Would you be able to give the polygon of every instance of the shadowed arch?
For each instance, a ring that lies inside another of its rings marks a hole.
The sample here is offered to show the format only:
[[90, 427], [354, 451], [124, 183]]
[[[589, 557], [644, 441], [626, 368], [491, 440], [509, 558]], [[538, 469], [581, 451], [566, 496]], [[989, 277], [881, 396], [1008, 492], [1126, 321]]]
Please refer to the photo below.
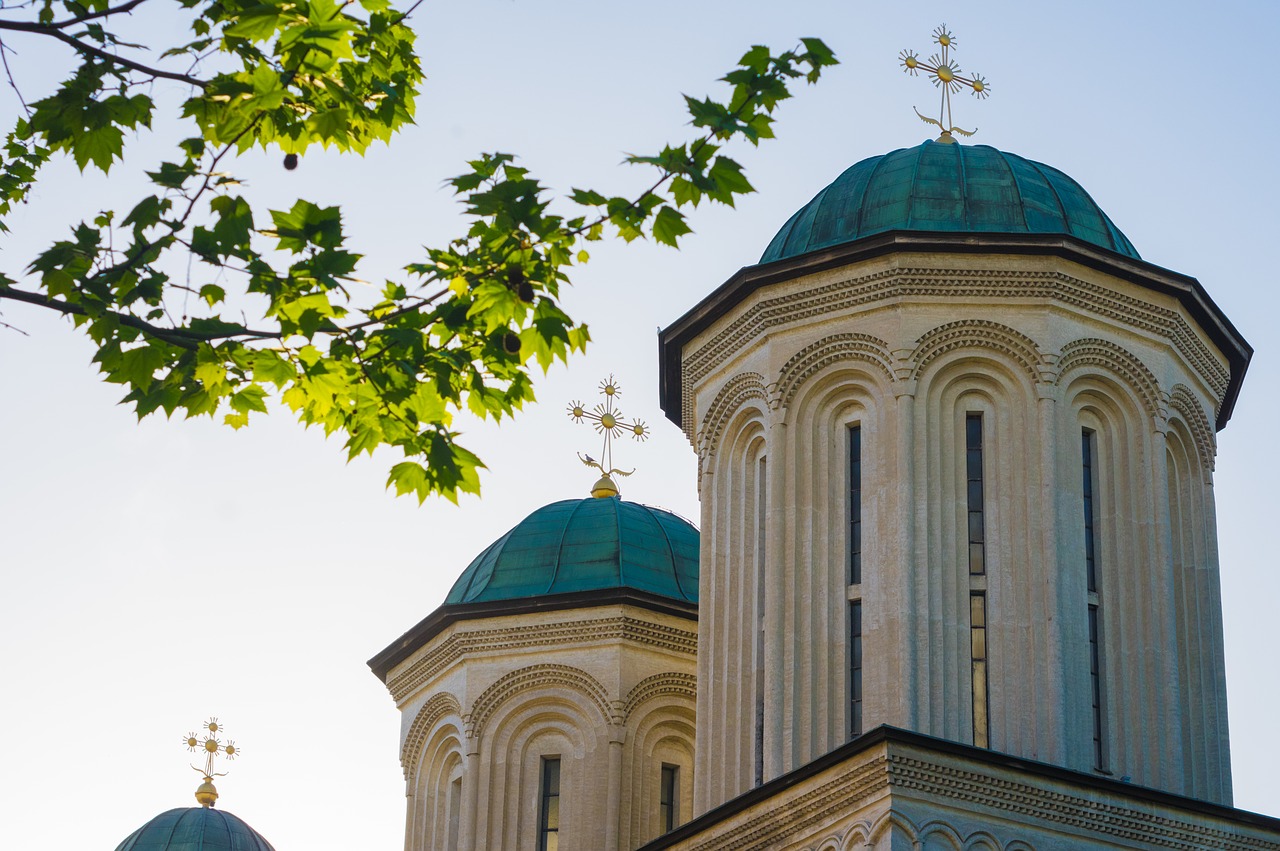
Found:
[[683, 697], [696, 702], [696, 677], [691, 674], [670, 672], [650, 676], [633, 687], [624, 701], [623, 715], [628, 718], [635, 709], [645, 701], [658, 697], [672, 695]]
[[561, 686], [580, 693], [589, 698], [599, 711], [603, 723], [608, 723], [610, 715], [607, 691], [596, 679], [584, 671], [570, 666], [549, 664], [540, 664], [519, 669], [503, 676], [486, 689], [476, 701], [470, 717], [475, 734], [481, 733], [486, 722], [503, 702], [520, 692], [533, 688], [541, 688], [549, 686]]
[[1101, 367], [1123, 379], [1138, 396], [1151, 417], [1156, 418], [1160, 417], [1160, 390], [1154, 374], [1131, 352], [1112, 342], [1094, 338], [1086, 338], [1071, 342], [1063, 348], [1058, 367], [1058, 378], [1056, 383], [1060, 384], [1070, 372], [1075, 370]]
[[451, 713], [461, 716], [461, 705], [451, 693], [441, 692], [427, 700], [412, 722], [401, 751], [400, 759], [405, 779], [411, 782], [414, 777], [423, 746], [430, 731], [441, 718]]
[[760, 399], [764, 404], [765, 409], [769, 407], [768, 393], [764, 383], [764, 377], [758, 373], [751, 372], [740, 374], [728, 380], [714, 398], [709, 406], [698, 431], [695, 448], [701, 458], [713, 454], [713, 447], [731, 416], [745, 403], [752, 399]]
[[906, 816], [893, 810], [889, 810], [879, 817], [867, 833], [867, 844], [872, 845], [876, 843], [890, 830], [895, 828], [902, 831], [905, 838], [910, 842], [915, 844], [918, 840], [918, 832], [913, 822]]
[[1033, 383], [1038, 383], [1041, 379], [1040, 369], [1045, 361], [1035, 341], [1012, 328], [996, 322], [984, 320], [965, 320], [946, 324], [933, 329], [921, 337], [910, 357], [913, 366], [911, 376], [917, 378], [928, 364], [946, 353], [960, 349], [971, 348], [994, 350], [1004, 353], [1015, 361], [1027, 374]]
[[843, 333], [828, 336], [803, 348], [787, 361], [780, 371], [777, 386], [777, 394], [783, 407], [789, 405], [801, 385], [811, 377], [832, 363], [854, 361], [870, 364], [878, 368], [889, 382], [893, 381], [893, 360], [889, 352], [887, 343], [880, 339], [866, 334]]
[[918, 840], [919, 847], [923, 847], [932, 839], [936, 845], [939, 840], [944, 841], [952, 851], [960, 851], [964, 846], [964, 840], [955, 828], [943, 821], [933, 821], [927, 823], [920, 828]]
[[1170, 410], [1177, 413], [1186, 424], [1194, 440], [1197, 451], [1206, 470], [1212, 471], [1215, 465], [1216, 447], [1215, 433], [1203, 408], [1188, 387], [1178, 384], [1171, 389], [1169, 404]]

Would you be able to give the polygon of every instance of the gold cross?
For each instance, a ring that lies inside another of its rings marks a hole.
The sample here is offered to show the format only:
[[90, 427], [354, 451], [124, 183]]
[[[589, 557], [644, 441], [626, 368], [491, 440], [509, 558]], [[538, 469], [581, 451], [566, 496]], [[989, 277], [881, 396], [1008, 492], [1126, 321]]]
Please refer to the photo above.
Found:
[[579, 452], [579, 457], [585, 465], [599, 470], [602, 475], [592, 488], [592, 495], [598, 497], [616, 496], [619, 492], [612, 478], [613, 475], [630, 476], [635, 470], [625, 471], [612, 467], [612, 438], [629, 431], [636, 440], [643, 441], [649, 436], [649, 429], [641, 420], [624, 421], [622, 412], [614, 407], [614, 400], [621, 395], [621, 388], [611, 374], [600, 386], [601, 392], [605, 397], [605, 402], [596, 404], [593, 409], [587, 410], [583, 402], [577, 401], [571, 403], [568, 409], [569, 416], [576, 422], [588, 421], [592, 423], [597, 432], [603, 434], [603, 445], [600, 461]]
[[212, 782], [214, 777], [225, 776], [226, 772], [214, 772], [215, 759], [223, 755], [228, 760], [234, 760], [240, 751], [233, 741], [228, 739], [224, 742], [225, 728], [216, 717], [211, 717], [202, 725], [203, 735], [191, 732], [185, 736], [183, 742], [190, 752], [205, 752], [205, 765], [203, 769], [193, 766], [192, 768], [203, 775], [203, 782], [196, 792], [197, 801], [204, 807], [212, 807], [216, 801], [218, 794]]
[[940, 52], [932, 55], [926, 63], [913, 50], [900, 51], [899, 58], [905, 72], [916, 76], [921, 69], [926, 72], [935, 86], [941, 88], [942, 95], [939, 118], [936, 120], [923, 115], [914, 106], [917, 115], [925, 122], [939, 127], [942, 132], [938, 141], [942, 143], [954, 143], [953, 132], [970, 137], [978, 130], [966, 131], [952, 124], [950, 95], [959, 92], [962, 87], [969, 87], [976, 98], [985, 98], [989, 96], [989, 86], [982, 76], [976, 73], [969, 77], [963, 76], [960, 67], [949, 57], [949, 51], [957, 42], [944, 23], [933, 31], [934, 42], [940, 46]]

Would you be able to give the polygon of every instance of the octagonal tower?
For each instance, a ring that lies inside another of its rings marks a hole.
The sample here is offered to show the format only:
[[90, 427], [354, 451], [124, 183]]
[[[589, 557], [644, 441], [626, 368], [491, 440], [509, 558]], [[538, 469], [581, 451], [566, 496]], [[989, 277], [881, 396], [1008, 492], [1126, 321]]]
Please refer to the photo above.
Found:
[[742, 270], [660, 334], [663, 408], [688, 436], [698, 454], [702, 520], [697, 715], [743, 721], [698, 729], [694, 810], [704, 811], [795, 768], [882, 724], [1217, 803], [1231, 803], [1220, 600], [1212, 482], [1216, 433], [1229, 416], [1252, 350], [1195, 279], [1147, 263], [1077, 182], [1055, 169], [992, 148], [929, 143], [857, 163], [788, 221], [757, 265]]

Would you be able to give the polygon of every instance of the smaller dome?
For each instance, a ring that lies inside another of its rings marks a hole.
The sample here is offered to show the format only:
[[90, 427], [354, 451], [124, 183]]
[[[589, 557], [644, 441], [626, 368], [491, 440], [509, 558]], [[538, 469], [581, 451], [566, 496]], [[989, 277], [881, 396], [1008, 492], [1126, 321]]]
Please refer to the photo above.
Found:
[[928, 140], [921, 145], [862, 160], [845, 171], [786, 222], [765, 251], [759, 262], [767, 263], [850, 242], [875, 234], [893, 231], [1022, 234], [1065, 234], [1132, 258], [1141, 259], [1133, 245], [1075, 180], [1055, 168], [985, 145], [942, 144]]
[[537, 509], [480, 554], [463, 572], [445, 599], [445, 605], [523, 599], [557, 594], [627, 588], [686, 602], [697, 603], [699, 532], [690, 523], [669, 512], [612, 497], [560, 501]]
[[274, 851], [273, 846], [245, 822], [231, 813], [207, 807], [175, 808], [156, 816], [133, 833], [116, 847], [116, 851]]

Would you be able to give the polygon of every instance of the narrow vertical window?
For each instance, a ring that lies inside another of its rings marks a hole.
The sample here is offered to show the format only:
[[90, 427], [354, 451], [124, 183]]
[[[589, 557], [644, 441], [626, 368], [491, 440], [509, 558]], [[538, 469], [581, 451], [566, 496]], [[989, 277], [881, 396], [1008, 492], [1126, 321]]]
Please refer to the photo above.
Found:
[[970, 612], [972, 673], [973, 741], [975, 746], [984, 748], [989, 747], [989, 728], [988, 705], [986, 614], [986, 599], [985, 592], [970, 592]]
[[981, 414], [971, 413], [966, 416], [966, 460], [969, 573], [975, 575], [985, 575], [983, 467], [983, 420]]
[[1085, 563], [1088, 591], [1095, 594], [1098, 589], [1098, 581], [1095, 536], [1095, 524], [1093, 447], [1094, 435], [1088, 429], [1082, 431], [1082, 463], [1083, 513], [1085, 541]]
[[1099, 607], [1091, 604], [1088, 608], [1088, 620], [1090, 655], [1090, 674], [1092, 701], [1093, 745], [1095, 767], [1101, 770], [1106, 770], [1106, 755], [1103, 731], [1101, 664], [1099, 649]]
[[863, 646], [862, 629], [862, 601], [849, 602], [849, 622], [850, 626], [849, 643], [850, 667], [850, 738], [856, 737], [862, 733], [863, 689], [862, 650]]
[[1096, 490], [1095, 433], [1085, 428], [1081, 437], [1083, 513], [1086, 582], [1089, 596], [1088, 614], [1089, 661], [1090, 667], [1092, 732], [1094, 767], [1100, 770], [1107, 770], [1107, 759], [1104, 729], [1102, 659], [1100, 624], [1099, 564], [1097, 542], [1097, 509], [1095, 497]]
[[450, 783], [448, 794], [448, 819], [447, 826], [449, 851], [456, 851], [459, 847], [460, 813], [462, 777], [457, 777]]
[[849, 429], [848, 465], [849, 472], [849, 584], [860, 584], [862, 578], [861, 547], [862, 518], [861, 435], [861, 426], [854, 426]]
[[539, 814], [538, 851], [558, 851], [558, 836], [560, 817], [559, 799], [560, 795], [560, 776], [561, 760], [557, 758], [543, 758]]
[[662, 833], [668, 833], [678, 825], [678, 766], [663, 764], [661, 768], [660, 793], [660, 824]]
[[755, 678], [754, 782], [757, 787], [764, 781], [764, 704], [765, 700], [764, 665], [766, 560], [766, 531], [767, 513], [766, 494], [767, 472], [766, 459], [762, 457], [758, 464], [756, 487], [756, 621]]
[[[848, 447], [848, 486], [849, 500], [848, 513], [849, 585], [860, 585], [862, 578], [861, 546], [862, 506], [861, 426], [856, 425], [849, 428]], [[848, 661], [849, 683], [849, 733], [851, 739], [862, 733], [863, 684], [862, 659], [862, 604], [861, 599], [849, 602]]]

